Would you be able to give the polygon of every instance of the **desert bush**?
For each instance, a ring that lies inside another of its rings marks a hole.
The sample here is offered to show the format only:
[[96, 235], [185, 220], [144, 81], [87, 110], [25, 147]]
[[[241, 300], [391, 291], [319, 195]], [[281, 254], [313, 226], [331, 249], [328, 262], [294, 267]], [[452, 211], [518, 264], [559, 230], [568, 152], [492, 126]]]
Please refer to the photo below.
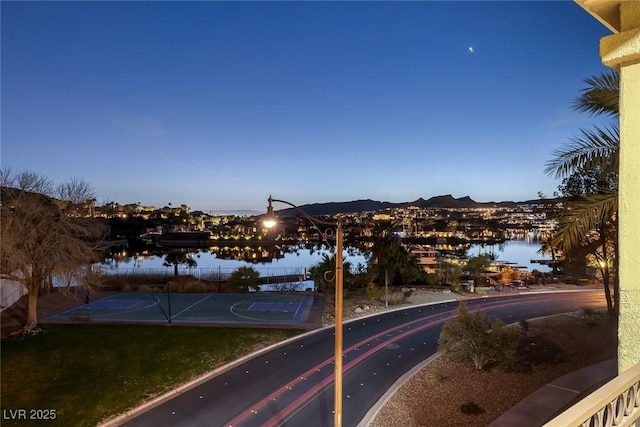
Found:
[[439, 284], [440, 280], [439, 275], [434, 273], [428, 273], [430, 274], [426, 274], [425, 280], [425, 284], [428, 286], [435, 286]]
[[384, 300], [385, 291], [384, 287], [378, 286], [372, 283], [366, 288], [366, 293], [367, 297], [374, 301], [377, 301]]
[[184, 288], [182, 284], [177, 281], [169, 281], [163, 288], [164, 292], [168, 292], [173, 293], [182, 292]]
[[138, 292], [145, 293], [159, 292], [158, 291], [158, 289], [159, 288], [150, 286], [150, 285], [143, 284], [138, 287]]
[[444, 382], [447, 378], [447, 376], [439, 369], [437, 369], [434, 373], [434, 377], [438, 383], [440, 383]]
[[122, 290], [124, 286], [130, 282], [124, 278], [118, 276], [112, 275], [105, 275], [102, 279], [102, 284], [105, 289], [116, 290]]
[[461, 301], [457, 310], [456, 318], [447, 322], [443, 327], [438, 342], [440, 350], [447, 354], [455, 360], [466, 363], [472, 363], [476, 370], [481, 370], [491, 363], [502, 363], [509, 362], [513, 356], [519, 337], [518, 331], [513, 328], [508, 328], [499, 318], [489, 323], [486, 313], [481, 311], [469, 312], [465, 303]]
[[187, 283], [184, 288], [185, 292], [192, 293], [202, 293], [207, 291], [205, 284], [199, 281], [193, 281], [188, 283]]
[[588, 307], [584, 307], [582, 310], [582, 314], [584, 322], [589, 326], [593, 326], [596, 325], [597, 321], [597, 312], [593, 309]]
[[128, 283], [123, 285], [122, 286], [120, 289], [121, 292], [132, 292], [132, 285]]

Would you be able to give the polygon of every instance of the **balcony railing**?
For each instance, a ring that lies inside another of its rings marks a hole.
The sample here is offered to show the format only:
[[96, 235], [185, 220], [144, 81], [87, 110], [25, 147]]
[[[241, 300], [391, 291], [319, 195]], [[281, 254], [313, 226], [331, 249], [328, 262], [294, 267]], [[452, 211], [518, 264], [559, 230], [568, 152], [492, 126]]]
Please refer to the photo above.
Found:
[[640, 427], [640, 363], [627, 370], [550, 421], [543, 427], [607, 427], [611, 426], [622, 427]]

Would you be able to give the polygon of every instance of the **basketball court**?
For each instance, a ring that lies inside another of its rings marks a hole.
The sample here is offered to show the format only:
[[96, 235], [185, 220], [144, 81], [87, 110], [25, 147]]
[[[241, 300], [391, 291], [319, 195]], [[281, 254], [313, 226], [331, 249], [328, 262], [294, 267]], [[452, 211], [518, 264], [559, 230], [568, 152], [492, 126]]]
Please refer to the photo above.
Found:
[[108, 322], [192, 323], [211, 324], [244, 324], [297, 325], [307, 321], [314, 299], [312, 295], [266, 294], [258, 293], [254, 294], [180, 293], [120, 293], [46, 317], [44, 321], [71, 322], [75, 321]]

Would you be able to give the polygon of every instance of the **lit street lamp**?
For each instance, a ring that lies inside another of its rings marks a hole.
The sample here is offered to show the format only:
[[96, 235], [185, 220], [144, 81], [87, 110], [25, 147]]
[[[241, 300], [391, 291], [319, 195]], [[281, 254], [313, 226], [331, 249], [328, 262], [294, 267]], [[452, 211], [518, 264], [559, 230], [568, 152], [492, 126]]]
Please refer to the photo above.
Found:
[[276, 225], [276, 221], [272, 206], [272, 202], [277, 202], [286, 204], [294, 208], [310, 221], [313, 226], [326, 241], [326, 234], [321, 231], [317, 224], [336, 226], [336, 246], [335, 269], [335, 343], [334, 366], [334, 427], [342, 427], [342, 365], [343, 329], [342, 325], [343, 321], [343, 238], [342, 223], [339, 219], [335, 222], [324, 221], [316, 218], [313, 218], [297, 206], [289, 202], [283, 200], [273, 199], [270, 195], [268, 202], [267, 213], [263, 221], [264, 227], [271, 228]]

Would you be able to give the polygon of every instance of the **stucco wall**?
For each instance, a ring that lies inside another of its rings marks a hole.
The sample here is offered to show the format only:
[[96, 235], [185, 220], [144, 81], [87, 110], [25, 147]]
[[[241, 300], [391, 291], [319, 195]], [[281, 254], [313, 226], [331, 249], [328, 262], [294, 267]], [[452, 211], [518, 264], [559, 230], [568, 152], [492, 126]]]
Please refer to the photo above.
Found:
[[619, 333], [619, 371], [621, 372], [640, 362], [640, 64], [621, 66], [621, 92], [620, 115], [621, 143], [620, 160], [619, 207], [620, 281], [621, 287]]

